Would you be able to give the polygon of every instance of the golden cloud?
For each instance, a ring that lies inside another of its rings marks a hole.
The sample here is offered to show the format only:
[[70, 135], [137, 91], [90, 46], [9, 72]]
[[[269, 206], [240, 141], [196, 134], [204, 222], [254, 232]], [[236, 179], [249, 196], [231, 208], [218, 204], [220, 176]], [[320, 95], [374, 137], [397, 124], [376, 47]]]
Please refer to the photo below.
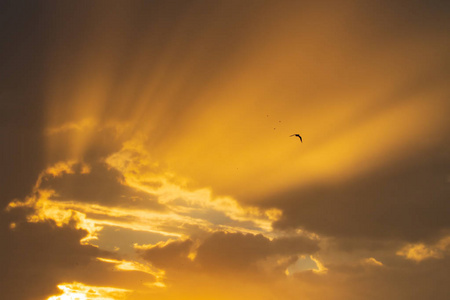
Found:
[[397, 255], [405, 257], [406, 259], [413, 260], [417, 262], [432, 258], [438, 259], [442, 259], [449, 252], [450, 248], [450, 236], [446, 236], [434, 244], [428, 245], [422, 243], [408, 244], [396, 252]]

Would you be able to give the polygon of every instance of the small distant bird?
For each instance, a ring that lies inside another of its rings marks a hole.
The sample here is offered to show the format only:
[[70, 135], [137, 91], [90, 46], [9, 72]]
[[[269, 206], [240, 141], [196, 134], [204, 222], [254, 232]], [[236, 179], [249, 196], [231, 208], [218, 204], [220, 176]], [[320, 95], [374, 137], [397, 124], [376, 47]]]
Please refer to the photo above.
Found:
[[299, 138], [302, 143], [302, 137], [298, 134], [294, 134], [290, 135], [290, 137], [297, 136], [295, 137], [299, 137]]

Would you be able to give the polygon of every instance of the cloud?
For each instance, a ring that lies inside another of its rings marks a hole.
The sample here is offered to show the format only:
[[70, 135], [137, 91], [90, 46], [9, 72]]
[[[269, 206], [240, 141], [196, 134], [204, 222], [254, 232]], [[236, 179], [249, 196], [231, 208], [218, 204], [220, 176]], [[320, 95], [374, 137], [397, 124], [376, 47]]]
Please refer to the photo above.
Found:
[[205, 272], [218, 275], [222, 272], [254, 272], [258, 270], [271, 274], [275, 271], [282, 275], [289, 265], [294, 263], [299, 255], [315, 253], [319, 250], [318, 241], [301, 236], [278, 238], [271, 240], [259, 234], [230, 233], [219, 231], [207, 236], [200, 240], [194, 241], [190, 239], [186, 240], [170, 241], [153, 245], [136, 247], [139, 254], [157, 267], [163, 269], [168, 269], [172, 272], [179, 271]]
[[[104, 252], [90, 245], [81, 245], [80, 240], [86, 235], [86, 231], [78, 230], [68, 225], [59, 227], [52, 221], [37, 223], [28, 223], [20, 222], [11, 230], [6, 221], [16, 220], [2, 214], [1, 230], [2, 240], [7, 241], [0, 246], [1, 281], [2, 296], [11, 299], [42, 299], [54, 292], [56, 286], [62, 277], [70, 277], [70, 274], [81, 273], [88, 268], [96, 256], [100, 255]], [[27, 288], [17, 288], [23, 286]]]
[[90, 171], [85, 173], [81, 170], [77, 172], [73, 172], [64, 176], [56, 177], [41, 183], [40, 188], [45, 189], [51, 189], [57, 191], [54, 200], [68, 201], [66, 200], [109, 206], [135, 208], [144, 208], [150, 210], [161, 211], [165, 210], [165, 206], [160, 204], [156, 196], [152, 194], [140, 191], [123, 184], [123, 175], [114, 169], [109, 168], [106, 164], [99, 162], [88, 165], [83, 164], [84, 168]]
[[[431, 294], [436, 299], [445, 300], [450, 290], [447, 284], [449, 278], [448, 269], [450, 261], [446, 258], [440, 261], [436, 260], [427, 260], [420, 264], [410, 262], [398, 257], [395, 264], [390, 264], [379, 265], [379, 257], [367, 257], [362, 260], [355, 260], [351, 263], [341, 262], [337, 264], [326, 265], [328, 269], [326, 273], [318, 273], [311, 270], [297, 270], [287, 277], [281, 272], [276, 272], [272, 269], [263, 270], [253, 268], [258, 272], [250, 272], [245, 263], [243, 267], [236, 266], [238, 271], [230, 273], [219, 264], [220, 270], [213, 271], [214, 265], [209, 265], [203, 268], [203, 272], [178, 267], [179, 275], [168, 271], [167, 276], [172, 279], [167, 290], [155, 293], [163, 299], [184, 298], [209, 299], [247, 299], [252, 296], [261, 299], [274, 299], [278, 300], [303, 298], [308, 299], [322, 299], [349, 300], [366, 299], [372, 300], [381, 299], [412, 299], [426, 297]], [[223, 264], [230, 263], [227, 259]], [[270, 257], [262, 260], [269, 261]]]
[[151, 263], [158, 268], [163, 269], [170, 269], [185, 268], [192, 264], [192, 261], [188, 258], [194, 244], [192, 240], [188, 239], [189, 240], [178, 240], [176, 241], [170, 240], [166, 242], [162, 242], [152, 246], [136, 246], [137, 252], [145, 259]]
[[258, 263], [272, 256], [294, 256], [303, 254], [314, 253], [319, 249], [316, 241], [303, 237], [278, 238], [270, 240], [262, 235], [235, 233], [217, 232], [208, 237], [198, 248], [195, 260], [205, 269], [211, 272], [231, 271], [236, 272], [257, 268]]
[[153, 276], [158, 280], [162, 279], [164, 272], [159, 271], [146, 264], [144, 264], [134, 261], [120, 260], [107, 258], [97, 257], [98, 260], [104, 262], [114, 264], [116, 269], [118, 270], [129, 271], [136, 271], [143, 272], [149, 274]]
[[129, 155], [122, 156], [122, 151], [114, 154], [114, 169], [103, 163], [88, 164], [73, 160], [61, 161], [49, 166], [40, 173], [31, 194], [23, 200], [17, 199], [9, 204], [8, 210], [27, 207], [35, 210], [27, 217], [30, 222], [53, 220], [60, 226], [75, 221], [77, 228], [89, 231], [89, 237], [85, 240], [97, 238], [103, 226], [112, 226], [173, 236], [189, 235], [191, 230], [198, 228], [204, 231], [222, 228], [233, 231], [262, 232], [270, 232], [270, 220], [277, 217], [277, 212], [273, 210], [262, 210], [255, 207], [242, 207], [234, 199], [227, 197], [213, 197], [209, 189], [191, 190], [175, 179], [173, 175], [168, 175], [162, 170], [154, 170], [149, 165], [158, 164], [148, 160], [149, 152], [139, 148], [135, 151], [126, 151]]
[[[96, 243], [104, 227], [146, 232], [154, 237], [155, 233], [167, 240], [165, 236], [186, 237], [199, 233], [203, 234], [220, 229], [232, 232], [255, 232], [247, 237], [255, 237], [256, 241], [262, 240], [265, 248], [259, 263], [266, 257], [291, 255], [290, 247], [301, 252], [301, 244], [308, 249], [315, 249], [315, 242], [292, 239], [276, 239], [273, 243], [267, 238], [258, 233], [269, 234], [271, 220], [276, 219], [278, 215], [277, 211], [240, 206], [234, 199], [227, 197], [213, 197], [211, 191], [207, 189], [192, 191], [171, 175], [169, 176], [161, 170], [146, 169], [162, 184], [154, 185], [148, 179], [148, 173], [139, 169], [141, 164], [145, 170], [149, 165], [139, 153], [131, 152], [131, 156], [120, 162], [125, 164], [122, 169], [110, 168], [101, 162], [87, 164], [76, 160], [61, 161], [51, 165], [40, 172], [30, 194], [22, 200], [16, 199], [9, 204], [7, 213], [12, 215], [23, 213], [28, 226], [47, 224], [52, 224], [51, 229], [56, 231], [68, 228], [85, 233], [76, 240], [80, 247]], [[141, 283], [151, 288], [165, 286], [162, 270], [174, 270], [178, 267], [207, 269], [203, 263], [208, 244], [196, 248], [190, 238], [182, 241], [170, 241], [141, 249], [142, 256], [160, 270], [149, 269], [135, 261], [104, 257], [98, 247], [88, 248], [100, 251], [91, 255], [97, 262], [90, 261], [91, 269], [85, 266], [84, 269], [100, 273], [108, 271], [106, 264], [115, 264], [114, 270], [138, 272], [148, 274], [152, 278]], [[76, 280], [88, 285], [97, 282], [98, 286], [108, 286], [106, 281], [100, 282], [93, 280], [91, 275], [63, 276], [61, 272], [55, 272], [55, 279], [45, 282], [54, 289], [58, 283], [63, 288], [69, 280]], [[8, 230], [17, 232], [22, 226], [17, 220], [8, 224]], [[97, 243], [112, 249], [116, 249], [113, 238]], [[114, 282], [123, 275], [109, 275], [102, 278], [108, 278]], [[117, 248], [115, 255], [131, 254]], [[197, 249], [202, 249], [197, 262], [195, 257]], [[280, 264], [275, 261], [270, 264], [280, 267]], [[245, 242], [238, 240], [245, 249]], [[128, 180], [134, 180], [135, 184], [131, 184]], [[144, 158], [149, 154], [143, 151]], [[88, 281], [80, 280], [84, 276]], [[55, 281], [59, 275], [60, 281]], [[135, 201], [139, 197], [143, 200]], [[131, 171], [134, 167], [136, 172]]]
[[[382, 267], [377, 264], [369, 264], [365, 263], [351, 267], [334, 268], [329, 270], [330, 278], [321, 278], [326, 281], [321, 284], [335, 286], [342, 284], [352, 284], [352, 291], [338, 291], [343, 299], [347, 293], [350, 299], [359, 299], [363, 298], [370, 299], [412, 299], [416, 297], [421, 298], [426, 297], [431, 294], [437, 299], [445, 299], [445, 295], [450, 289], [443, 284], [449, 277], [448, 273], [445, 269], [449, 263], [448, 258], [440, 261], [436, 260], [426, 264], [420, 265], [413, 263], [397, 263], [393, 265], [386, 265]], [[412, 285], [415, 289], [411, 289]]]
[[132, 292], [131, 290], [115, 288], [113, 287], [104, 287], [90, 286], [77, 282], [71, 283], [63, 283], [56, 286], [62, 291], [62, 295], [52, 296], [47, 299], [50, 300], [59, 300], [70, 299], [75, 297], [79, 297], [79, 299], [89, 299], [96, 300], [94, 299], [105, 300], [114, 300], [123, 299]]
[[397, 255], [405, 257], [406, 259], [413, 260], [419, 262], [423, 260], [432, 258], [439, 259], [443, 258], [447, 254], [449, 253], [450, 249], [450, 236], [446, 236], [437, 242], [433, 245], [426, 245], [423, 243], [408, 244], [404, 246], [404, 247], [397, 251]]
[[282, 216], [273, 226], [280, 229], [301, 228], [323, 235], [342, 238], [387, 239], [396, 239], [413, 242], [421, 240], [439, 238], [443, 231], [450, 227], [450, 220], [446, 214], [450, 209], [448, 198], [450, 194], [450, 187], [445, 179], [450, 165], [449, 156], [442, 154], [439, 149], [448, 149], [446, 144], [434, 149], [430, 149], [413, 159], [408, 159], [376, 172], [337, 184], [329, 183], [322, 183], [314, 186], [295, 189], [275, 195], [266, 200], [269, 205], [275, 205], [284, 212]]
[[[158, 201], [168, 207], [173, 211], [182, 214], [193, 215], [198, 214], [207, 219], [210, 214], [214, 212], [220, 212], [228, 218], [228, 222], [232, 221], [246, 223], [253, 223], [254, 230], [270, 231], [272, 221], [277, 219], [281, 215], [279, 211], [273, 208], [265, 209], [261, 209], [256, 206], [243, 205], [233, 198], [224, 196], [214, 196], [211, 189], [207, 188], [203, 188], [193, 189], [188, 187], [188, 180], [179, 175], [176, 175], [167, 168], [154, 159], [151, 154], [145, 147], [145, 138], [138, 136], [125, 142], [121, 150], [110, 155], [106, 160], [107, 164], [121, 173], [123, 177], [123, 184], [131, 187], [137, 190], [152, 194], [158, 197]], [[237, 226], [231, 223], [229, 227]], [[224, 226], [229, 225], [222, 222]], [[214, 223], [213, 219], [210, 223]]]
[[368, 258], [367, 258], [363, 260], [363, 262], [370, 265], [379, 266], [383, 266], [383, 263], [372, 257]]
[[[91, 292], [99, 293], [97, 296], [108, 290], [128, 290], [127, 294], [133, 291], [147, 290], [146, 284], [154, 284], [163, 285], [164, 274], [145, 263], [122, 258], [121, 254], [103, 250], [92, 245], [80, 243], [89, 235], [87, 231], [75, 228], [76, 221], [58, 225], [54, 221], [49, 219], [31, 223], [26, 221], [26, 211], [16, 209], [6, 214], [2, 213], [0, 225], [0, 238], [8, 242], [0, 245], [0, 286], [3, 296], [12, 299], [24, 300], [45, 299], [50, 296], [58, 294], [57, 285], [65, 294], [70, 290], [74, 293], [86, 292], [81, 286], [95, 286]], [[66, 290], [74, 280], [79, 283]]]

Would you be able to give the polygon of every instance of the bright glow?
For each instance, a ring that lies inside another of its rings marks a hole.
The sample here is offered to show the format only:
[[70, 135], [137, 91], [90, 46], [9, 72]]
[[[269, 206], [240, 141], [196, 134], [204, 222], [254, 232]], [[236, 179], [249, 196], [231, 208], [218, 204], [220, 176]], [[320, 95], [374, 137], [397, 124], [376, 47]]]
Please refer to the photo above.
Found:
[[74, 282], [72, 283], [63, 283], [57, 286], [62, 292], [62, 294], [49, 297], [47, 300], [118, 300], [123, 299], [132, 292], [130, 290], [111, 287], [101, 287], [84, 285], [84, 283]]
[[312, 255], [309, 257], [316, 263], [317, 267], [317, 269], [313, 269], [313, 272], [320, 274], [326, 274], [328, 270], [323, 264], [320, 260]]
[[155, 276], [158, 280], [163, 278], [165, 272], [161, 270], [159, 270], [147, 264], [144, 264], [134, 261], [119, 260], [103, 258], [98, 257], [97, 259], [100, 261], [108, 263], [116, 264], [116, 266], [115, 266], [117, 270], [128, 271], [137, 271], [146, 273]]
[[50, 198], [56, 193], [52, 190], [37, 190], [33, 196], [27, 197], [25, 202], [17, 201], [11, 202], [8, 207], [9, 210], [19, 207], [30, 207], [35, 209], [35, 213], [27, 216], [27, 220], [34, 223], [49, 220], [54, 220], [57, 226], [61, 226], [66, 225], [75, 220], [76, 228], [81, 229], [88, 231], [88, 235], [81, 240], [82, 244], [86, 243], [97, 238], [97, 233], [103, 228], [91, 220], [86, 218], [85, 214], [77, 210], [72, 209], [64, 203], [50, 200]]
[[238, 202], [230, 197], [213, 197], [210, 189], [205, 188], [192, 191], [186, 188], [186, 179], [177, 177], [171, 172], [166, 170], [158, 163], [151, 159], [151, 154], [145, 149], [142, 137], [126, 142], [121, 150], [108, 157], [106, 161], [110, 166], [120, 171], [124, 177], [124, 184], [157, 196], [160, 202], [165, 204], [174, 211], [181, 213], [188, 213], [191, 211], [208, 209], [223, 212], [233, 220], [254, 222], [257, 226], [266, 231], [270, 231], [272, 221], [275, 221], [281, 214], [279, 210], [273, 209], [263, 210], [248, 206], [244, 207], [238, 204]]
[[167, 288], [167, 286], [162, 282], [156, 282], [152, 283], [145, 283], [143, 284], [151, 288], [155, 287], [158, 288]]
[[[121, 184], [128, 185], [132, 188], [149, 194], [158, 196], [159, 202], [167, 206], [167, 210], [161, 212], [145, 210], [145, 206], [139, 209], [106, 206], [73, 200], [69, 201], [53, 200], [56, 196], [60, 196], [58, 191], [40, 188], [44, 181], [51, 184], [52, 178], [60, 178], [67, 174], [85, 175], [91, 173], [91, 167], [86, 164], [74, 161], [60, 162], [49, 167], [40, 174], [34, 189], [34, 193], [23, 201], [17, 200], [10, 203], [8, 209], [23, 207], [31, 207], [35, 209], [35, 213], [28, 216], [28, 222], [38, 222], [51, 219], [59, 226], [63, 226], [75, 221], [77, 228], [86, 230], [89, 234], [82, 240], [82, 244], [98, 238], [98, 234], [104, 226], [110, 226], [160, 234], [165, 236], [181, 237], [190, 233], [183, 228], [195, 226], [205, 231], [225, 230], [231, 232], [263, 233], [267, 234], [272, 231], [271, 224], [282, 214], [276, 209], [270, 209], [264, 210], [249, 206], [243, 207], [235, 200], [230, 197], [213, 197], [210, 189], [205, 188], [192, 191], [182, 184], [183, 179], [178, 179], [160, 168], [155, 169], [158, 164], [150, 161], [148, 152], [142, 148], [142, 144], [137, 142], [125, 144], [122, 150], [111, 156], [105, 161], [121, 172], [126, 180]], [[221, 213], [230, 219], [229, 223], [214, 224], [214, 219], [209, 220], [204, 217], [211, 213]], [[149, 181], [162, 183], [156, 186], [149, 185]], [[200, 217], [195, 216], [200, 213]]]

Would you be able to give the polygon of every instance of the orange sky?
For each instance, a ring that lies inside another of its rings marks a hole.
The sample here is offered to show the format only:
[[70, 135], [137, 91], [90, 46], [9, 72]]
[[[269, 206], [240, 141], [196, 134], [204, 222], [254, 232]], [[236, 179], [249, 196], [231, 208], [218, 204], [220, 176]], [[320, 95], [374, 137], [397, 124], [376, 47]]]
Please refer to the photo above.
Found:
[[[43, 1], [30, 5], [11, 3], [2, 8], [0, 87], [3, 182], [1, 234], [3, 240], [1, 289], [9, 299], [55, 300], [96, 299], [357, 299], [444, 299], [450, 292], [446, 283], [450, 277], [450, 168], [449, 5], [437, 2], [307, 1], [103, 1], [85, 2]], [[301, 133], [303, 142], [290, 134]]]

